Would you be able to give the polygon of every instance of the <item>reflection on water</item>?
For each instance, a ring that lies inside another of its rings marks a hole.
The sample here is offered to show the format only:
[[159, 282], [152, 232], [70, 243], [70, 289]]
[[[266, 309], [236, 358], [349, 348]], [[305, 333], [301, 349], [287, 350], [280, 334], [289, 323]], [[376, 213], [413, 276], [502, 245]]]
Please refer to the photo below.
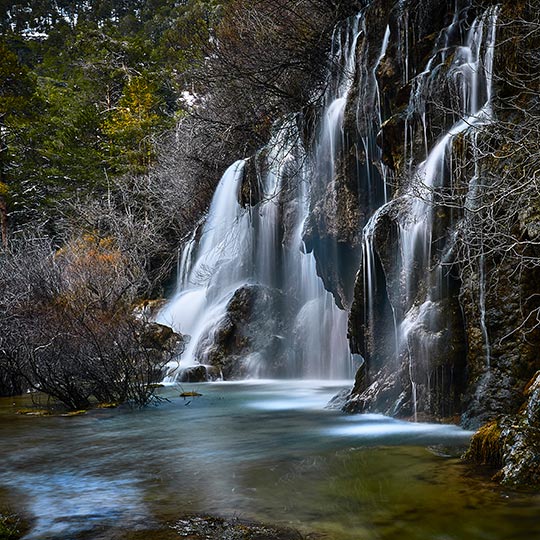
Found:
[[176, 386], [163, 390], [171, 402], [142, 411], [98, 410], [81, 417], [30, 418], [13, 415], [11, 401], [3, 400], [0, 412], [1, 437], [0, 504], [25, 512], [35, 520], [27, 539], [73, 539], [81, 532], [118, 526], [133, 530], [150, 526], [153, 521], [172, 520], [189, 511], [232, 515], [290, 525], [305, 531], [318, 531], [335, 540], [437, 540], [502, 539], [529, 540], [540, 538], [540, 497], [503, 491], [494, 484], [472, 473], [456, 456], [471, 435], [453, 426], [411, 424], [376, 415], [347, 416], [323, 407], [339, 388], [337, 383], [255, 381], [183, 386], [183, 390], [197, 389], [203, 397], [182, 399]]

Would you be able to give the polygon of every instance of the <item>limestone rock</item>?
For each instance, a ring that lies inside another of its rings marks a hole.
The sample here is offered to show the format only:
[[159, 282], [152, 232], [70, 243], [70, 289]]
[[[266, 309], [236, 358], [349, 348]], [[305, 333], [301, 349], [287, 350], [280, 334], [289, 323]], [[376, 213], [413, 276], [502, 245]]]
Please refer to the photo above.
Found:
[[180, 382], [186, 382], [190, 383], [199, 382], [205, 382], [208, 380], [206, 367], [203, 365], [198, 365], [196, 366], [190, 366], [183, 369], [179, 372], [177, 379]]
[[465, 458], [482, 464], [490, 465], [498, 469], [496, 476], [503, 484], [511, 486], [519, 486], [540, 487], [540, 371], [538, 371], [528, 384], [524, 392], [526, 400], [519, 413], [514, 415], [505, 415], [489, 422], [481, 427], [474, 436]]
[[236, 291], [227, 306], [227, 312], [224, 317], [201, 344], [196, 355], [201, 363], [212, 365], [219, 369], [225, 379], [243, 378], [247, 376], [274, 376], [281, 371], [286, 361], [282, 337], [286, 331], [286, 312], [291, 306], [287, 306], [285, 296], [279, 290], [261, 285], [246, 285]]

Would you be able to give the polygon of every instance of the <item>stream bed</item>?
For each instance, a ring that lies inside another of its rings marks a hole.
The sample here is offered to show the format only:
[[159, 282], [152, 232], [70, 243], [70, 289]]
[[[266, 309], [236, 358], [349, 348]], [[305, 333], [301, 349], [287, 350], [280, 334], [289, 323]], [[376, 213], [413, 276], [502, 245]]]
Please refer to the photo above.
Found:
[[[331, 540], [532, 540], [540, 538], [540, 496], [506, 490], [458, 459], [471, 434], [454, 426], [406, 423], [377, 415], [347, 415], [324, 407], [332, 396], [350, 383], [307, 381], [248, 381], [236, 383], [185, 384], [163, 388], [162, 395], [170, 401], [143, 410], [115, 409], [96, 410], [76, 417], [30, 417], [13, 414], [22, 405], [12, 398], [0, 400], [0, 508], [9, 508], [28, 517], [32, 526], [25, 539], [69, 540], [80, 538], [112, 537], [106, 530], [142, 531], [193, 512], [235, 517], [297, 528], [302, 533], [317, 533]], [[199, 391], [200, 397], [181, 398], [180, 392]]]

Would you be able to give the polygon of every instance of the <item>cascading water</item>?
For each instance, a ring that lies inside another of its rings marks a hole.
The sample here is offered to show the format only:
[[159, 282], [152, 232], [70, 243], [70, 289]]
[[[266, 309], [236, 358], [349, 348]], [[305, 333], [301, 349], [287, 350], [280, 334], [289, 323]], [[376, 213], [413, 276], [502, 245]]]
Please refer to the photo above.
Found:
[[238, 192], [241, 184], [244, 162], [238, 161], [229, 167], [223, 176], [217, 188], [199, 240], [196, 239], [196, 229], [184, 248], [180, 259], [178, 291], [175, 296], [159, 314], [156, 320], [188, 336], [189, 341], [183, 355], [182, 367], [197, 365], [196, 358], [202, 338], [212, 330], [225, 313], [227, 303], [243, 278], [240, 265], [232, 264], [245, 246], [245, 227], [248, 226], [247, 217], [238, 203]]
[[[452, 147], [457, 138], [466, 138], [474, 151], [478, 130], [492, 121], [492, 74], [495, 33], [498, 10], [494, 6], [473, 21], [461, 41], [456, 43], [467, 20], [467, 12], [456, 4], [454, 16], [435, 41], [434, 52], [424, 66], [410, 82], [410, 96], [404, 123], [404, 139], [403, 180], [394, 199], [386, 203], [374, 212], [363, 230], [363, 275], [365, 340], [371, 340], [381, 329], [375, 315], [382, 273], [393, 281], [387, 299], [394, 321], [395, 363], [385, 359], [387, 374], [401, 365], [402, 375], [408, 379], [411, 415], [417, 416], [420, 385], [422, 388], [423, 410], [429, 410], [434, 377], [452, 377], [452, 372], [437, 371], [436, 365], [443, 366], [445, 362], [436, 360], [452, 346], [447, 322], [448, 312], [453, 309], [449, 303], [451, 283], [448, 274], [452, 264], [452, 239], [446, 231], [452, 228], [451, 212], [445, 212], [440, 193], [453, 186]], [[441, 87], [441, 81], [452, 81], [458, 95], [458, 119], [429, 151], [428, 146], [429, 112], [435, 94]], [[408, 48], [407, 9], [398, 18], [398, 32], [402, 38], [396, 48], [403, 53], [402, 69], [407, 81], [412, 67], [406, 57]], [[378, 253], [377, 233], [395, 229], [395, 253]], [[414, 167], [415, 149], [421, 148], [422, 140], [426, 159]], [[489, 359], [489, 339], [481, 313], [482, 330]], [[398, 392], [388, 399], [397, 404], [408, 399]], [[368, 354], [377, 354], [374, 343], [366, 345]], [[483, 281], [480, 268], [480, 301], [482, 305]], [[402, 378], [400, 384], [394, 381], [392, 385], [407, 387]], [[446, 384], [438, 381], [438, 393]], [[415, 125], [419, 126], [420, 134], [415, 134]], [[469, 184], [471, 190], [475, 182], [474, 177]], [[393, 354], [389, 346], [384, 354]], [[470, 205], [475, 197], [468, 196]], [[380, 255], [385, 271], [381, 270]], [[389, 338], [387, 325], [384, 334]]]
[[[279, 340], [286, 358], [277, 371], [269, 368], [268, 351], [242, 350], [249, 357], [242, 376], [269, 376], [335, 378], [351, 376], [351, 358], [347, 338], [347, 312], [338, 306], [318, 275], [324, 257], [338, 257], [336, 241], [325, 244], [320, 252], [306, 253], [304, 239], [314, 212], [325, 211], [326, 228], [340, 222], [337, 178], [344, 172], [343, 155], [358, 147], [357, 175], [359, 204], [365, 217], [361, 244], [362, 262], [364, 329], [371, 344], [366, 351], [366, 360], [385, 334], [384, 353], [394, 358], [394, 369], [406, 364], [413, 412], [417, 410], [417, 386], [421, 384], [428, 395], [433, 371], [428, 365], [448, 336], [443, 330], [449, 285], [446, 268], [451, 264], [451, 239], [439, 237], [437, 191], [451, 183], [453, 142], [474, 132], [491, 121], [491, 75], [497, 11], [494, 7], [473, 21], [465, 35], [461, 34], [469, 15], [456, 4], [455, 13], [434, 42], [434, 52], [420, 71], [407, 60], [408, 44], [407, 9], [401, 10], [397, 25], [398, 49], [406, 57], [400, 59], [405, 74], [418, 73], [410, 82], [410, 98], [404, 121], [404, 177], [410, 179], [399, 186], [384, 162], [380, 138], [384, 131], [378, 68], [384, 61], [395, 26], [390, 23], [381, 29], [378, 48], [370, 52], [371, 64], [357, 62], [359, 49], [367, 59], [368, 33], [361, 13], [336, 29], [332, 41], [330, 77], [314, 143], [309, 152], [303, 147], [298, 131], [298, 117], [290, 117], [275, 126], [272, 140], [259, 155], [232, 165], [222, 177], [201, 232], [195, 232], [183, 251], [180, 264], [178, 293], [160, 314], [158, 320], [191, 337], [180, 366], [205, 364], [219, 341], [230, 307], [240, 288], [258, 286], [286, 295], [288, 308], [273, 308], [272, 316], [285, 322], [271, 339]], [[459, 89], [459, 117], [429, 150], [430, 101], [443, 76]], [[382, 223], [393, 222], [397, 238], [395, 258], [398, 277], [388, 275], [389, 258], [380, 257], [377, 235]], [[259, 203], [247, 209], [238, 202], [251, 160], [257, 160]], [[414, 140], [419, 140], [414, 127], [420, 127], [426, 158], [414, 168]], [[351, 103], [357, 91], [355, 134], [351, 135]], [[250, 317], [269, 317], [268, 312], [258, 315], [256, 304]], [[235, 335], [236, 342], [249, 342], [249, 336]], [[483, 332], [489, 352], [487, 329]], [[386, 279], [393, 279], [391, 290]]]
[[[425, 161], [419, 165], [408, 192], [405, 196], [409, 200], [408, 213], [399, 226], [405, 304], [408, 308], [400, 328], [399, 347], [408, 354], [415, 415], [417, 406], [415, 393], [417, 373], [428, 365], [431, 355], [436, 354], [436, 345], [442, 334], [430, 330], [440, 328], [441, 324], [437, 319], [443, 318], [439, 304], [445, 295], [444, 261], [440, 253], [435, 253], [434, 246], [437, 240], [433, 237], [436, 206], [434, 192], [446, 183], [451, 170], [448, 162], [453, 141], [458, 135], [469, 131], [473, 132], [491, 121], [491, 83], [497, 9], [491, 9], [474, 21], [466, 37], [465, 43], [456, 51], [450, 72], [460, 86], [463, 115], [430, 151]], [[412, 334], [418, 344], [413, 354], [410, 349]], [[419, 284], [425, 286], [425, 291], [419, 291]]]
[[[178, 292], [158, 316], [158, 320], [191, 337], [180, 363], [181, 368], [205, 363], [228, 314], [228, 307], [236, 292], [245, 286], [260, 286], [283, 292], [290, 307], [273, 313], [274, 317], [287, 320], [284, 335], [272, 336], [285, 345], [287, 362], [278, 371], [278, 376], [313, 378], [347, 378], [352, 376], [351, 356], [347, 338], [347, 312], [338, 306], [317, 275], [316, 261], [313, 253], [306, 253], [303, 238], [306, 221], [309, 217], [313, 189], [324, 191], [334, 180], [337, 160], [343, 147], [343, 119], [348, 96], [354, 80], [357, 41], [361, 31], [362, 15], [358, 14], [345, 22], [334, 33], [330, 58], [331, 73], [314, 149], [309, 155], [301, 146], [296, 117], [286, 119], [275, 127], [272, 139], [260, 155], [250, 158], [264, 162], [259, 168], [264, 171], [258, 181], [262, 193], [260, 202], [248, 211], [239, 204], [239, 194], [249, 162], [241, 161], [231, 166], [222, 177], [211, 204], [207, 218], [200, 234], [194, 233], [182, 252], [179, 274]], [[247, 376], [264, 376], [277, 374], [264, 366], [270, 362], [255, 351], [248, 363]], [[257, 305], [252, 316], [257, 317]]]
[[[310, 211], [311, 191], [314, 184], [320, 189], [333, 180], [336, 159], [342, 147], [344, 109], [354, 76], [356, 43], [359, 33], [360, 14], [350, 20], [334, 34], [330, 65], [340, 70], [327, 91], [318, 137], [313, 154], [308, 156], [301, 146], [295, 118], [289, 118], [276, 127], [274, 135], [263, 153], [264, 173], [259, 180], [262, 190], [261, 200], [252, 210], [244, 209], [239, 202], [239, 193], [244, 177], [246, 162], [240, 161], [231, 166], [222, 177], [212, 201], [208, 215], [199, 237], [195, 232], [181, 254], [178, 290], [175, 296], [159, 314], [157, 320], [190, 337], [180, 363], [181, 368], [205, 363], [208, 351], [215, 341], [213, 334], [227, 317], [228, 306], [236, 291], [246, 285], [255, 284], [284, 291], [291, 305], [297, 306], [294, 314], [274, 313], [274, 317], [290, 318], [290, 332], [283, 336], [274, 336], [286, 343], [287, 364], [277, 373], [282, 376], [298, 376], [306, 378], [349, 378], [352, 374], [351, 358], [347, 337], [347, 312], [338, 308], [332, 295], [324, 288], [322, 280], [317, 276], [315, 256], [304, 249], [303, 234], [306, 220]], [[269, 373], [264, 367], [264, 358], [246, 373], [252, 376], [263, 376]], [[284, 227], [290, 230], [285, 234]]]

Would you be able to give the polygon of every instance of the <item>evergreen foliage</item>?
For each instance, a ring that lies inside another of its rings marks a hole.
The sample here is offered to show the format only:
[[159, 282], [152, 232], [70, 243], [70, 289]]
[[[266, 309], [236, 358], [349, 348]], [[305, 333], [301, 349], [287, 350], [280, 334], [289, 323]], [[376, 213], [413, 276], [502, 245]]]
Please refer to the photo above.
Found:
[[119, 2], [97, 1], [89, 2], [29, 1], [2, 5], [0, 55], [0, 120], [2, 127], [1, 177], [3, 200], [7, 203], [12, 230], [27, 222], [47, 223], [49, 231], [56, 232], [54, 224], [58, 217], [58, 203], [99, 193], [107, 188], [110, 177], [130, 173], [145, 173], [154, 161], [160, 133], [174, 126], [183, 113], [181, 96], [188, 83], [188, 70], [203, 59], [203, 46], [208, 42], [211, 27], [219, 10], [215, 1], [192, 0], [176, 5], [160, 0], [151, 2], [129, 1]]

